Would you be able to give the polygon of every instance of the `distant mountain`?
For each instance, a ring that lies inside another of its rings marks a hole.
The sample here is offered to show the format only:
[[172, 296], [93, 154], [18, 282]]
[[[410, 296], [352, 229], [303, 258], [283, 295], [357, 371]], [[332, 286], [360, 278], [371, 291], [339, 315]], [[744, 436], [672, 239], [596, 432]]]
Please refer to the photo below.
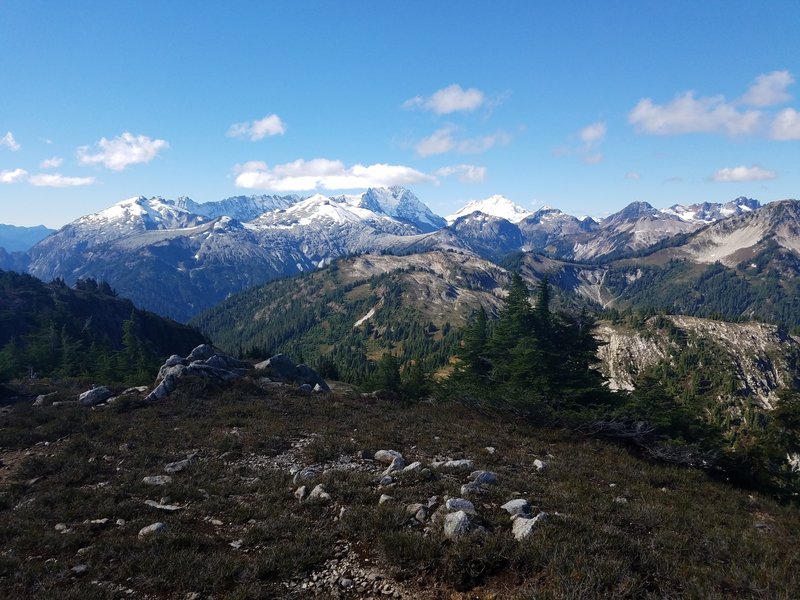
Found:
[[700, 224], [707, 224], [732, 216], [744, 214], [758, 209], [761, 205], [758, 200], [751, 199], [744, 197], [739, 197], [732, 201], [723, 204], [707, 202], [685, 206], [678, 204], [672, 206], [667, 209], [663, 209], [661, 212], [674, 215], [685, 221]]
[[[100, 212], [77, 219], [31, 249], [29, 272], [43, 279], [63, 278], [68, 284], [87, 276], [105, 281], [140, 306], [183, 321], [222, 300], [232, 293], [280, 277], [318, 268], [338, 256], [366, 252], [391, 252], [405, 254], [435, 247], [467, 248], [449, 232], [438, 233], [437, 226], [444, 223], [409, 191], [397, 187], [386, 189], [371, 189], [362, 195], [333, 197], [261, 196], [232, 198], [216, 203], [199, 204], [189, 199], [130, 198]], [[230, 215], [215, 216], [226, 210], [248, 221], [242, 221]]]
[[10, 225], [0, 224], [0, 249], [4, 249], [8, 252], [24, 252], [43, 239], [55, 231], [42, 225], [30, 227], [25, 227]]
[[656, 309], [678, 314], [729, 319], [751, 319], [778, 324], [788, 328], [800, 328], [800, 311], [797, 306], [800, 295], [800, 200], [786, 200], [767, 204], [760, 208], [710, 224], [685, 237], [677, 238], [665, 247], [646, 253], [635, 260], [622, 260], [611, 264], [603, 276], [603, 285], [608, 295], [615, 298], [614, 305]]
[[212, 219], [224, 216], [243, 222], [250, 221], [267, 212], [287, 208], [301, 199], [299, 196], [291, 195], [287, 196], [267, 195], [259, 196], [237, 196], [214, 202], [198, 203], [187, 197], [181, 197], [172, 202], [174, 206], [185, 209], [192, 214], [205, 216]]
[[602, 220], [599, 225], [587, 234], [578, 234], [571, 238], [575, 241], [572, 253], [566, 257], [577, 260], [609, 259], [620, 255], [645, 249], [663, 240], [679, 234], [696, 230], [700, 225], [696, 223], [688, 222], [675, 215], [656, 209], [646, 202], [634, 202], [619, 211]]
[[445, 217], [447, 224], [452, 226], [459, 218], [476, 213], [481, 213], [489, 216], [502, 218], [512, 223], [517, 223], [533, 213], [515, 204], [510, 200], [500, 195], [494, 195], [486, 199], [472, 201], [457, 211]]

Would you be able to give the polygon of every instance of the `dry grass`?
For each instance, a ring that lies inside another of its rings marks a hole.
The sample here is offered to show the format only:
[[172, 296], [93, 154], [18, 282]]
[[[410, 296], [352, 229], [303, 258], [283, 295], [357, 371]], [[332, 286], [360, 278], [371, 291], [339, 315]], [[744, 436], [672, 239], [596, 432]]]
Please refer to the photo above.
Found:
[[[460, 405], [403, 404], [351, 396], [310, 396], [281, 391], [266, 393], [244, 381], [225, 390], [188, 385], [164, 404], [139, 408], [127, 405], [103, 409], [14, 407], [0, 418], [3, 460], [21, 456], [0, 486], [0, 595], [4, 598], [182, 598], [191, 593], [236, 598], [280, 597], [287, 593], [281, 583], [320, 568], [341, 539], [352, 543], [361, 556], [422, 598], [448, 598], [458, 590], [472, 597], [525, 598], [800, 598], [799, 518], [797, 509], [708, 478], [705, 473], [644, 462], [616, 445], [509, 419], [488, 418]], [[407, 459], [428, 463], [436, 457], [472, 458], [478, 468], [496, 471], [500, 484], [475, 502], [485, 531], [454, 542], [435, 532], [409, 527], [403, 506], [435, 496], [458, 496], [465, 476], [445, 473], [404, 474], [390, 490], [378, 489], [376, 472], [381, 468], [359, 456], [385, 447], [401, 451]], [[329, 504], [297, 503], [289, 473], [263, 466], [312, 434], [318, 434], [297, 454], [303, 464], [322, 463], [346, 454], [359, 469], [327, 472], [322, 478], [333, 499]], [[524, 544], [512, 540], [508, 515], [498, 507], [512, 497], [525, 497], [552, 517]], [[142, 476], [163, 473], [164, 464], [197, 452], [197, 459], [168, 485], [156, 488], [142, 484]], [[160, 513], [142, 502], [164, 496], [186, 509], [173, 514]], [[168, 524], [167, 534], [140, 540], [137, 531], [156, 520]], [[536, 457], [549, 461], [549, 470], [539, 475], [532, 466]], [[88, 574], [79, 577], [69, 570], [80, 563], [89, 566]], [[396, 502], [378, 507], [377, 498], [387, 491]], [[63, 535], [54, 528], [64, 522], [73, 532]], [[99, 518], [111, 519], [105, 527], [86, 523]], [[240, 550], [229, 544], [242, 539]]]

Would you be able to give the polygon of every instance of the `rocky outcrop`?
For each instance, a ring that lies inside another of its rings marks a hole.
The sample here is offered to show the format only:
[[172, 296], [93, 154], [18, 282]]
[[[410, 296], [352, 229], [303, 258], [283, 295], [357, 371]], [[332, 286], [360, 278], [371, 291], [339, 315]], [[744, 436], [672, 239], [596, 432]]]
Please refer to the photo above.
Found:
[[[168, 358], [159, 370], [155, 388], [144, 399], [151, 402], [163, 400], [176, 389], [181, 379], [187, 376], [195, 376], [219, 383], [224, 383], [240, 378], [253, 372], [254, 368], [251, 364], [216, 351], [210, 344], [202, 344], [193, 349], [191, 353], [185, 357], [174, 355]], [[309, 390], [324, 392], [330, 391], [329, 387], [316, 371], [305, 365], [296, 365], [284, 355], [280, 354], [254, 366], [256, 373], [269, 374], [268, 383], [274, 383], [272, 379], [307, 385]]]
[[611, 390], [633, 390], [639, 376], [659, 364], [673, 365], [681, 352], [702, 345], [711, 350], [715, 361], [725, 363], [725, 371], [731, 374], [734, 384], [732, 389], [718, 391], [718, 401], [735, 406], [747, 399], [764, 409], [769, 410], [775, 406], [778, 389], [791, 385], [796, 376], [791, 357], [800, 355], [800, 342], [776, 326], [759, 323], [734, 323], [684, 316], [652, 317], [638, 328], [604, 323], [597, 328], [596, 335], [603, 344], [598, 351], [599, 369], [607, 377]]
[[295, 365], [288, 357], [283, 354], [278, 354], [255, 365], [255, 371], [264, 372], [272, 378], [287, 382], [294, 382], [298, 383], [302, 386], [307, 385], [315, 391], [321, 391], [326, 392], [330, 391], [329, 386], [315, 370], [304, 364]]

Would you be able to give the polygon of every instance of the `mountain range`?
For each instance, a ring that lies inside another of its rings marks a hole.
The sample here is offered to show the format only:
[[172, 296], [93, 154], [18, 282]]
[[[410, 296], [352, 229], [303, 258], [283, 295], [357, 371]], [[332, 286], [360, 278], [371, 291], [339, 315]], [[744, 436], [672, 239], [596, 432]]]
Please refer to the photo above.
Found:
[[[362, 253], [407, 255], [434, 250], [453, 251], [499, 262], [512, 253], [534, 253], [562, 262], [607, 267], [616, 260], [657, 249], [673, 258], [708, 263], [713, 252], [706, 250], [710, 234], [723, 239], [725, 260], [736, 261], [740, 249], [771, 241], [797, 254], [792, 235], [798, 225], [791, 209], [759, 225], [752, 225], [754, 216], [774, 212], [772, 203], [763, 208], [755, 199], [741, 198], [722, 204], [677, 205], [661, 210], [639, 201], [606, 218], [576, 217], [547, 206], [531, 213], [499, 195], [472, 203], [445, 218], [436, 215], [410, 191], [401, 187], [368, 189], [364, 194], [332, 196], [240, 196], [202, 204], [186, 197], [174, 199], [136, 197], [124, 200], [102, 211], [78, 219], [46, 237], [23, 254], [0, 253], [0, 268], [26, 271], [43, 280], [63, 279], [70, 284], [83, 277], [104, 280], [139, 306], [184, 321], [240, 291], [274, 279], [317, 269], [340, 257]], [[782, 218], [787, 222], [777, 237], [770, 232]], [[681, 240], [690, 245], [679, 251], [676, 246]]]

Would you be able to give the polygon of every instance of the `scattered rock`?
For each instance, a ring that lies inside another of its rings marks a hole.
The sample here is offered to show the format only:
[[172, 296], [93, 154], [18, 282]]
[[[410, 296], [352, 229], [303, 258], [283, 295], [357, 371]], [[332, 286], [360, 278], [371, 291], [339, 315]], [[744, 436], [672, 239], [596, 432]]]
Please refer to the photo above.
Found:
[[53, 404], [53, 397], [57, 395], [57, 392], [54, 392], [46, 394], [37, 396], [32, 406], [38, 407], [45, 406], [49, 406]]
[[63, 532], [67, 530], [68, 526], [64, 523], [57, 523], [54, 527], [55, 531]]
[[173, 462], [167, 464], [164, 469], [166, 473], [173, 474], [185, 470], [189, 466], [191, 462], [191, 458], [187, 458], [179, 461]]
[[80, 576], [84, 575], [88, 573], [89, 569], [88, 565], [84, 564], [80, 564], [71, 568], [70, 571], [74, 574], [72, 575]]
[[514, 519], [512, 526], [512, 532], [516, 540], [520, 541], [527, 538], [530, 535], [537, 524], [545, 521], [547, 517], [547, 513], [543, 512], [539, 512], [536, 516], [532, 518], [519, 516], [521, 517]]
[[172, 481], [172, 477], [168, 475], [155, 475], [153, 476], [145, 476], [142, 480], [142, 482], [148, 485], [157, 485], [155, 486], [166, 485]]
[[138, 537], [143, 537], [148, 536], [154, 534], [158, 534], [162, 533], [166, 531], [167, 527], [163, 522], [157, 522], [142, 528], [138, 533]]
[[440, 461], [432, 463], [432, 466], [443, 470], [460, 471], [470, 471], [474, 470], [474, 464], [472, 460], [466, 459], [461, 459], [455, 460]]
[[533, 463], [534, 468], [539, 472], [544, 472], [548, 467], [548, 463], [539, 459], [535, 459]]
[[529, 515], [531, 510], [530, 503], [524, 499], [514, 499], [502, 505], [501, 508], [506, 511], [511, 515]]
[[459, 511], [447, 514], [445, 518], [443, 527], [445, 536], [450, 539], [456, 538], [468, 532], [470, 525], [470, 519], [466, 512], [460, 509]]
[[449, 498], [445, 505], [448, 512], [453, 512], [462, 511], [470, 515], [476, 515], [477, 513], [472, 502], [463, 498]]
[[299, 501], [301, 501], [306, 497], [307, 493], [307, 489], [305, 485], [302, 485], [295, 490], [294, 495]]
[[469, 483], [462, 485], [460, 489], [460, 493], [465, 496], [472, 496], [485, 494], [490, 491], [488, 487], [482, 484], [475, 482], [469, 482]]
[[78, 397], [78, 402], [83, 406], [93, 406], [101, 403], [113, 396], [113, 392], [108, 388], [103, 386], [93, 388], [82, 393]]
[[497, 485], [497, 475], [493, 472], [481, 470], [471, 472], [469, 477], [472, 481], [478, 484], [489, 485]]
[[408, 472], [417, 471], [422, 469], [422, 463], [418, 461], [415, 461], [408, 465], [403, 468], [403, 472]]
[[296, 485], [300, 484], [304, 482], [308, 482], [312, 481], [318, 477], [319, 473], [317, 469], [309, 467], [302, 469], [296, 473], [293, 478], [293, 483]]
[[183, 507], [175, 505], [158, 502], [151, 500], [146, 500], [145, 504], [151, 507], [169, 512], [174, 512], [182, 509]]
[[383, 475], [379, 482], [380, 486], [384, 486], [391, 485], [394, 481], [392, 477], [388, 475]]
[[313, 488], [308, 497], [308, 501], [317, 501], [324, 502], [330, 500], [331, 498], [330, 494], [326, 490], [323, 484], [319, 484]]
[[379, 462], [390, 464], [397, 458], [403, 459], [402, 454], [394, 450], [379, 450], [374, 454], [374, 459]]
[[614, 498], [614, 502], [618, 504], [626, 504], [628, 503], [628, 499], [624, 497], [620, 496]]
[[382, 494], [379, 499], [379, 505], [385, 504], [385, 503], [389, 502], [393, 502], [394, 498], [391, 496], [386, 494]]
[[384, 472], [383, 475], [388, 475], [394, 472], [402, 471], [405, 466], [405, 461], [402, 455], [394, 458], [389, 466]]
[[495, 454], [496, 450], [496, 448], [491, 446], [487, 446], [486, 448], [485, 446], [485, 450], [491, 455]]

